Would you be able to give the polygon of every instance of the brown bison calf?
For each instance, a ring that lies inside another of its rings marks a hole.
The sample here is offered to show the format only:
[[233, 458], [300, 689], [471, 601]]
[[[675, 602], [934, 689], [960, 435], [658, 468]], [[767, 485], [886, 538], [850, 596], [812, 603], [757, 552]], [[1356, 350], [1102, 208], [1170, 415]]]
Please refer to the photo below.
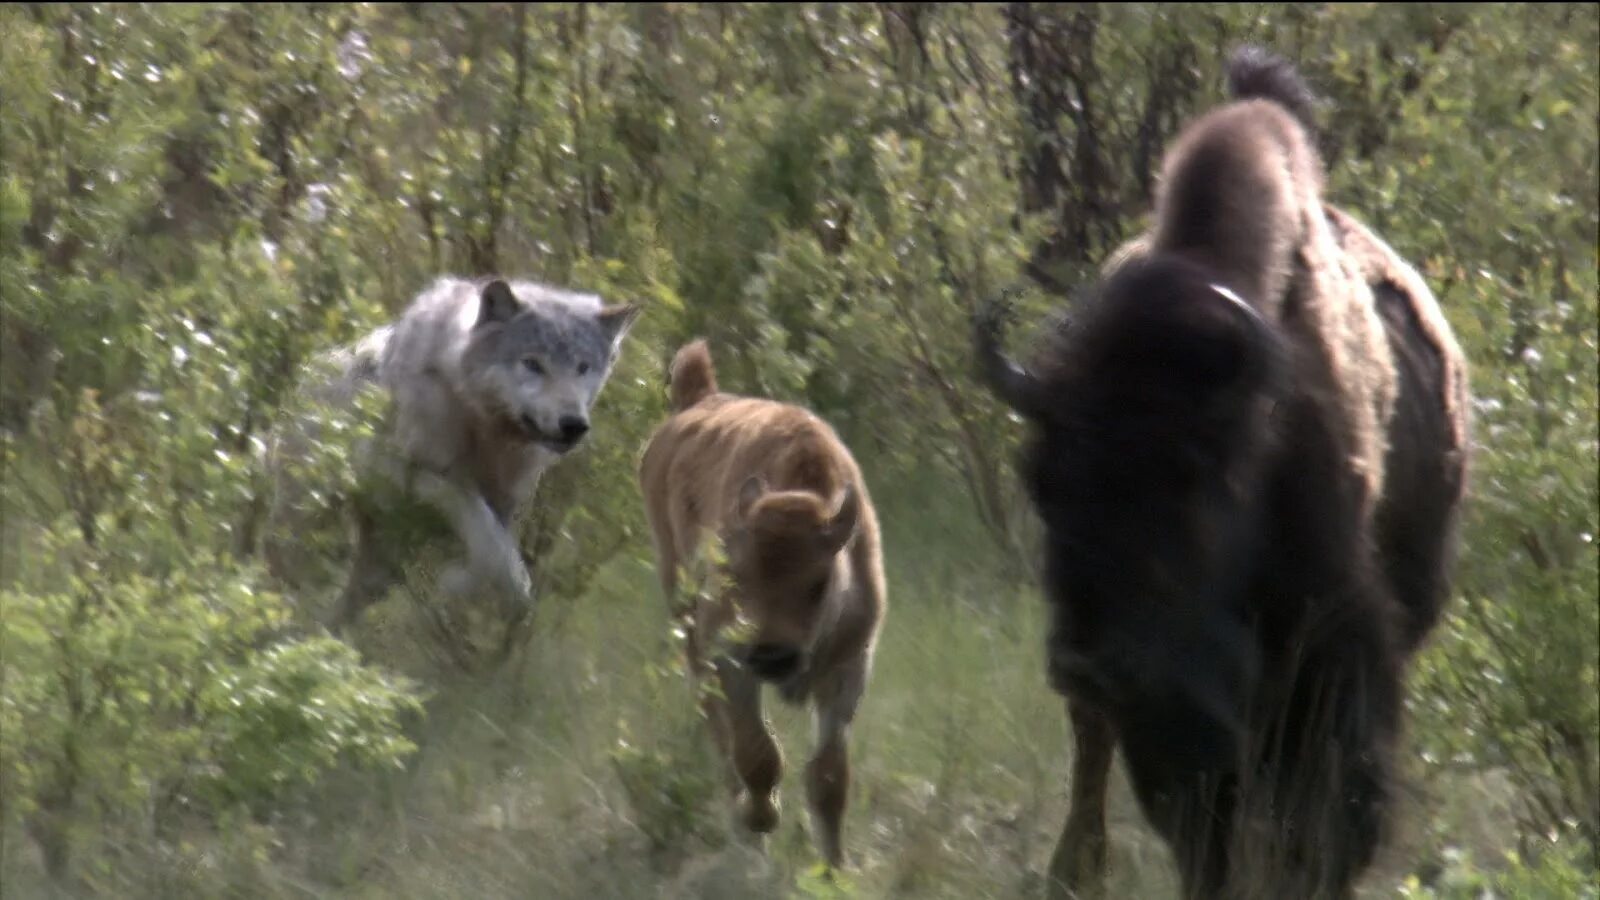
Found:
[[[859, 468], [831, 427], [809, 411], [790, 404], [719, 393], [706, 342], [697, 340], [678, 351], [670, 372], [672, 413], [650, 438], [640, 462], [639, 477], [656, 548], [659, 575], [674, 616], [684, 623], [690, 671], [697, 682], [714, 668], [722, 691], [701, 691], [703, 708], [720, 751], [730, 760], [730, 788], [744, 794], [741, 820], [755, 833], [772, 832], [779, 821], [776, 794], [783, 758], [761, 712], [761, 682], [771, 683], [788, 702], [813, 701], [818, 745], [807, 770], [808, 797], [820, 849], [831, 867], [844, 865], [841, 826], [849, 782], [846, 736], [869, 677], [876, 639], [886, 606], [878, 522]], [[683, 604], [677, 594], [679, 568], [697, 560], [707, 537], [722, 541], [728, 590]], [[713, 646], [736, 619], [747, 623], [751, 634], [723, 650]]]
[[1050, 870], [1056, 891], [1097, 887], [1105, 861], [1105, 790], [1113, 749], [1120, 744], [1140, 807], [1176, 853], [1186, 897], [1345, 898], [1373, 859], [1388, 821], [1406, 661], [1436, 622], [1446, 596], [1467, 464], [1467, 382], [1463, 357], [1431, 293], [1416, 272], [1370, 231], [1322, 201], [1322, 171], [1307, 132], [1309, 92], [1289, 65], [1256, 50], [1237, 55], [1230, 74], [1236, 101], [1189, 125], [1165, 160], [1153, 229], [1117, 257], [1094, 292], [1025, 369], [1002, 356], [998, 309], [979, 318], [978, 351], [996, 393], [1031, 422], [1023, 475], [1046, 532], [1046, 586], [1054, 621], [1048, 641], [1050, 683], [1067, 698], [1077, 742], [1071, 812]]

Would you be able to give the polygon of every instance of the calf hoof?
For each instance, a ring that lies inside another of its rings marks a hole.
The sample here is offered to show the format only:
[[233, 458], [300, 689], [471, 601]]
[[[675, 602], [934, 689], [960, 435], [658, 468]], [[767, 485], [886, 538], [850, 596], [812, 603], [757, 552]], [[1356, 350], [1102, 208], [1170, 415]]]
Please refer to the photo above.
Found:
[[824, 874], [830, 881], [837, 875], [842, 875], [850, 869], [850, 860], [848, 855], [839, 844], [825, 835], [818, 841], [820, 851], [824, 861]]
[[764, 797], [760, 798], [747, 796], [742, 816], [743, 824], [752, 832], [759, 834], [769, 834], [776, 830], [780, 820], [779, 810], [771, 798]]
[[1048, 872], [1043, 878], [1043, 896], [1048, 900], [1101, 900], [1104, 896], [1104, 879], [1102, 875], [1082, 877], [1066, 876]]

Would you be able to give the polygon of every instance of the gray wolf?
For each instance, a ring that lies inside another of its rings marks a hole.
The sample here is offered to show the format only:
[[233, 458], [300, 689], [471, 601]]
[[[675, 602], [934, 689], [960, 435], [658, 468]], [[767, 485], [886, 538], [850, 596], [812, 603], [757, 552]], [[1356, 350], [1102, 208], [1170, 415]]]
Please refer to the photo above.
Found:
[[[671, 413], [649, 438], [639, 464], [639, 479], [657, 557], [658, 573], [673, 616], [685, 624], [687, 663], [698, 684], [714, 670], [722, 692], [702, 691], [701, 702], [717, 746], [729, 764], [729, 786], [737, 800], [743, 787], [742, 822], [754, 835], [772, 832], [778, 823], [777, 791], [783, 756], [762, 716], [761, 686], [765, 682], [790, 703], [812, 702], [817, 746], [806, 770], [809, 806], [821, 853], [832, 868], [845, 865], [841, 831], [849, 784], [847, 734], [867, 684], [887, 600], [877, 516], [859, 467], [829, 424], [801, 406], [720, 392], [706, 342], [697, 340], [679, 349], [669, 370]], [[706, 561], [706, 543], [721, 541], [727, 590], [694, 588], [687, 602], [679, 596], [679, 572]], [[741, 619], [749, 634], [737, 635]]]
[[[437, 586], [450, 596], [486, 593], [499, 597], [506, 609], [525, 611], [532, 603], [530, 578], [514, 536], [514, 521], [544, 471], [579, 444], [591, 428], [591, 408], [611, 374], [625, 338], [641, 309], [636, 304], [605, 305], [599, 296], [526, 281], [441, 277], [420, 294], [399, 318], [322, 360], [330, 377], [309, 381], [302, 389], [322, 405], [349, 411], [363, 388], [378, 387], [389, 403], [377, 440], [363, 451], [361, 481], [350, 502], [355, 522], [354, 560], [331, 627], [347, 627], [400, 580], [404, 563], [418, 551], [417, 541], [447, 534], [459, 542], [462, 555], [444, 567]], [[307, 490], [286, 477], [295, 458], [304, 456], [318, 436], [311, 428], [281, 428], [271, 447], [271, 465], [278, 482], [272, 513], [280, 542], [267, 547], [268, 565], [292, 575], [293, 520]], [[433, 531], [389, 527], [419, 510], [437, 526]]]
[[1309, 90], [1286, 61], [1249, 48], [1231, 62], [1232, 101], [1187, 125], [1165, 158], [1152, 228], [1114, 256], [1080, 309], [1065, 315], [1026, 368], [1000, 352], [1006, 308], [990, 303], [976, 316], [975, 349], [987, 382], [1031, 424], [1020, 470], [1045, 529], [1045, 587], [1053, 616], [1048, 651], [1050, 684], [1066, 698], [1077, 744], [1071, 811], [1050, 867], [1053, 893], [1099, 889], [1106, 861], [1105, 794], [1113, 751], [1120, 745], [1141, 809], [1176, 854], [1185, 897], [1349, 897], [1387, 833], [1406, 663], [1437, 621], [1448, 594], [1469, 462], [1466, 362], [1434, 297], [1417, 272], [1350, 215], [1323, 203], [1321, 164], [1311, 142]]

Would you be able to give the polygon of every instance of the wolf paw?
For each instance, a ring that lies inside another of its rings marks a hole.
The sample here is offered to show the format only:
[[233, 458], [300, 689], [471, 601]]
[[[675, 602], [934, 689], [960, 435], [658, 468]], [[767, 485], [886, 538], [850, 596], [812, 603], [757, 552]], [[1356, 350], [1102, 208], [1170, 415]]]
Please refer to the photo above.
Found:
[[530, 575], [520, 555], [513, 549], [508, 558], [503, 561], [501, 568], [501, 588], [508, 596], [510, 600], [524, 606], [531, 604], [533, 590]]
[[500, 595], [507, 610], [524, 609], [531, 605], [533, 590], [530, 576], [519, 556], [514, 562], [506, 561], [492, 567], [457, 562], [446, 566], [438, 577], [438, 589], [447, 597], [459, 599], [479, 592], [491, 592]]
[[503, 619], [508, 622], [518, 622], [524, 619], [531, 613], [533, 606], [533, 593], [531, 585], [527, 581], [526, 572], [523, 571], [523, 582], [519, 585], [510, 586], [500, 591], [500, 612]]
[[459, 563], [447, 565], [438, 577], [438, 590], [445, 596], [452, 599], [461, 598], [469, 594], [472, 590], [476, 581], [469, 567]]

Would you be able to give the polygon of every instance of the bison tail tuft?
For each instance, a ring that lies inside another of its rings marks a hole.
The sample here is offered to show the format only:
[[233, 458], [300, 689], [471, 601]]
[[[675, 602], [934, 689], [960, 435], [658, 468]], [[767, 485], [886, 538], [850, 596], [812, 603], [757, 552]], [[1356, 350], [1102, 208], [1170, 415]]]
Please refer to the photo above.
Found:
[[1278, 104], [1294, 116], [1309, 133], [1315, 133], [1318, 98], [1293, 64], [1287, 60], [1260, 47], [1248, 45], [1234, 51], [1229, 63], [1227, 77], [1230, 94], [1237, 100], [1260, 99]]

